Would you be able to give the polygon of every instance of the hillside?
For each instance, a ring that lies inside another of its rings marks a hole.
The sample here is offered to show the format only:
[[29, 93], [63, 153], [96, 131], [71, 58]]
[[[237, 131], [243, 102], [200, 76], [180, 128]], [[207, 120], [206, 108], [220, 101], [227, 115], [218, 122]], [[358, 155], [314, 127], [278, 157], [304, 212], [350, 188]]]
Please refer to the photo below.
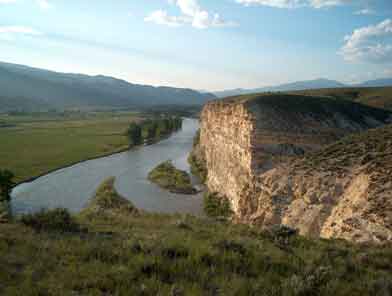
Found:
[[301, 81], [273, 86], [251, 89], [244, 89], [238, 88], [238, 89], [219, 91], [213, 93], [220, 98], [231, 96], [243, 95], [248, 94], [268, 92], [281, 92], [294, 91], [309, 90], [326, 89], [349, 88], [361, 88], [388, 87], [392, 87], [392, 79], [390, 78], [380, 79], [367, 81], [357, 84], [350, 85], [348, 84], [344, 84], [340, 82], [321, 78], [321, 79]]
[[310, 90], [295, 92], [298, 94], [312, 95], [321, 96], [326, 96], [339, 99], [344, 99], [353, 101], [375, 107], [388, 109], [392, 111], [392, 87], [368, 87], [366, 88], [350, 88], [330, 89], [326, 89]]
[[292, 229], [285, 227], [277, 227], [266, 232], [253, 227], [188, 216], [151, 214], [136, 210], [132, 204], [119, 195], [113, 187], [113, 178], [102, 184], [86, 209], [80, 215], [72, 216], [62, 209], [25, 216], [8, 224], [0, 224], [0, 294], [5, 295], [207, 295], [270, 295], [281, 296], [320, 295], [345, 295], [349, 296], [372, 295], [387, 295], [391, 293], [392, 273], [391, 265], [392, 255], [392, 246], [356, 245], [340, 240], [310, 240], [300, 236]]
[[[392, 121], [392, 112], [367, 106], [347, 100], [292, 94], [258, 94], [228, 98], [207, 103], [201, 115], [201, 129], [199, 143], [194, 152], [194, 157], [207, 172], [206, 184], [210, 192], [215, 192], [229, 201], [237, 219], [242, 222], [254, 224], [264, 228], [268, 228], [278, 224], [288, 225], [299, 230], [301, 234], [314, 237], [341, 238], [361, 242], [382, 242], [392, 240], [392, 234], [390, 204], [387, 198], [392, 184], [390, 165], [390, 135], [389, 127], [383, 130], [382, 126]], [[324, 166], [331, 162], [331, 167], [340, 167], [344, 170], [322, 169], [316, 165], [299, 170], [298, 160], [320, 153], [325, 156], [322, 151], [327, 146], [348, 136], [364, 132], [371, 128], [379, 128], [360, 137], [349, 145], [332, 146], [329, 157], [309, 158], [309, 162]], [[374, 205], [379, 206], [377, 212]]]
[[72, 109], [127, 108], [137, 108], [166, 105], [199, 106], [215, 96], [209, 94], [201, 94], [193, 90], [165, 87], [156, 87], [132, 84], [126, 81], [107, 76], [90, 76], [78, 74], [65, 74], [18, 65], [5, 63], [0, 63], [0, 87], [1, 91], [0, 98], [0, 111], [5, 111], [15, 109], [21, 110]]

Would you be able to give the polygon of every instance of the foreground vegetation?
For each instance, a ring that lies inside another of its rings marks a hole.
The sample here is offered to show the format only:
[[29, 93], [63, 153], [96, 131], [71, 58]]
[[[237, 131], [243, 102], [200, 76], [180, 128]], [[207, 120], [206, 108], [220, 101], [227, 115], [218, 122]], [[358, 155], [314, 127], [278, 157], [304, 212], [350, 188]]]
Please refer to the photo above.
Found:
[[139, 113], [121, 112], [79, 113], [24, 113], [12, 115], [0, 115], [0, 121], [7, 123], [7, 127], [0, 127], [0, 168], [12, 170], [16, 177], [15, 182], [20, 182], [39, 175], [44, 174], [52, 170], [72, 164], [76, 162], [121, 151], [128, 148], [128, 142], [126, 131], [131, 121], [139, 121], [147, 116]]
[[301, 295], [390, 295], [392, 291], [392, 246], [353, 245], [345, 241], [331, 240], [310, 240], [297, 235], [296, 231], [285, 227], [277, 227], [267, 232], [244, 225], [236, 225], [211, 219], [203, 219], [190, 216], [152, 214], [140, 212], [118, 195], [113, 187], [114, 179], [109, 179], [102, 185], [86, 210], [75, 216], [70, 215], [64, 210], [55, 210], [26, 216], [13, 223], [0, 225], [0, 294], [5, 295]]
[[192, 194], [197, 193], [197, 190], [193, 187], [190, 176], [187, 172], [177, 169], [169, 160], [160, 164], [151, 171], [148, 176], [148, 179], [162, 188], [166, 189], [173, 193]]

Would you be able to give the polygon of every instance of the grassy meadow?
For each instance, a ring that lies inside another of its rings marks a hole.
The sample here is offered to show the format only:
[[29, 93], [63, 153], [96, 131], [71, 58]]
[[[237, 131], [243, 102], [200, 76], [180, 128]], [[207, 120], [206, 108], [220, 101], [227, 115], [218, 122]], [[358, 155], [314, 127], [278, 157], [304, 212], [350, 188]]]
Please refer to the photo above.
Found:
[[72, 164], [85, 159], [101, 156], [123, 150], [128, 147], [128, 140], [125, 134], [130, 122], [141, 119], [141, 114], [132, 112], [103, 112], [101, 113], [75, 113], [67, 116], [47, 113], [31, 115], [27, 114], [15, 116], [0, 115], [0, 146], [0, 168], [11, 170], [16, 176], [16, 181], [19, 182], [42, 174], [57, 168]]
[[210, 219], [179, 215], [168, 215], [145, 213], [136, 209], [113, 189], [113, 179], [109, 179], [106, 183], [102, 184], [88, 207], [78, 215], [72, 217], [64, 210], [55, 210], [26, 216], [6, 224], [0, 224], [0, 295], [7, 295], [212, 295], [285, 295], [289, 296], [314, 295], [375, 295], [391, 295], [392, 289], [392, 246], [356, 245], [340, 240], [308, 239], [297, 235], [295, 231], [280, 226], [267, 232], [257, 228]]

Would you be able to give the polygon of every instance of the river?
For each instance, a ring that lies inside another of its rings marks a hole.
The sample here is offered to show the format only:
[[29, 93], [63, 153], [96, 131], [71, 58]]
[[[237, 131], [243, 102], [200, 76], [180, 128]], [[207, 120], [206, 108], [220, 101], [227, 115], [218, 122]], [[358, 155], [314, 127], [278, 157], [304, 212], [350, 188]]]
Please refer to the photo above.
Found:
[[22, 184], [14, 188], [12, 195], [12, 211], [17, 214], [35, 212], [43, 208], [50, 209], [60, 207], [65, 208], [75, 213], [80, 211], [86, 204], [102, 181], [111, 176], [116, 176], [115, 187], [120, 194], [133, 202], [136, 207], [152, 212], [171, 213], [187, 213], [197, 215], [202, 214], [202, 194], [192, 195], [173, 194], [158, 187], [147, 180], [147, 176], [150, 170], [160, 163], [170, 159], [177, 168], [188, 171], [190, 170], [187, 160], [188, 155], [192, 148], [193, 138], [198, 128], [198, 120], [186, 118], [183, 122], [183, 126], [181, 130], [175, 133], [168, 138], [152, 145], [140, 147], [129, 151], [101, 158], [80, 163], [71, 167], [64, 168], [39, 178], [32, 182]]

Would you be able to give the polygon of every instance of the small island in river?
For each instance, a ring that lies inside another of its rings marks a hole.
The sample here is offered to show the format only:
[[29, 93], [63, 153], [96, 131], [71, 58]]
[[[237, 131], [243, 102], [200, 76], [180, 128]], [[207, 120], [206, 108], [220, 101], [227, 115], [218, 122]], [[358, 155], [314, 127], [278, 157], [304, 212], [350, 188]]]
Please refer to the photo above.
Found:
[[153, 169], [148, 175], [148, 179], [162, 188], [166, 189], [173, 193], [188, 194], [196, 194], [197, 191], [192, 185], [191, 179], [188, 173], [184, 171], [178, 169], [173, 165], [171, 161], [165, 161]]

